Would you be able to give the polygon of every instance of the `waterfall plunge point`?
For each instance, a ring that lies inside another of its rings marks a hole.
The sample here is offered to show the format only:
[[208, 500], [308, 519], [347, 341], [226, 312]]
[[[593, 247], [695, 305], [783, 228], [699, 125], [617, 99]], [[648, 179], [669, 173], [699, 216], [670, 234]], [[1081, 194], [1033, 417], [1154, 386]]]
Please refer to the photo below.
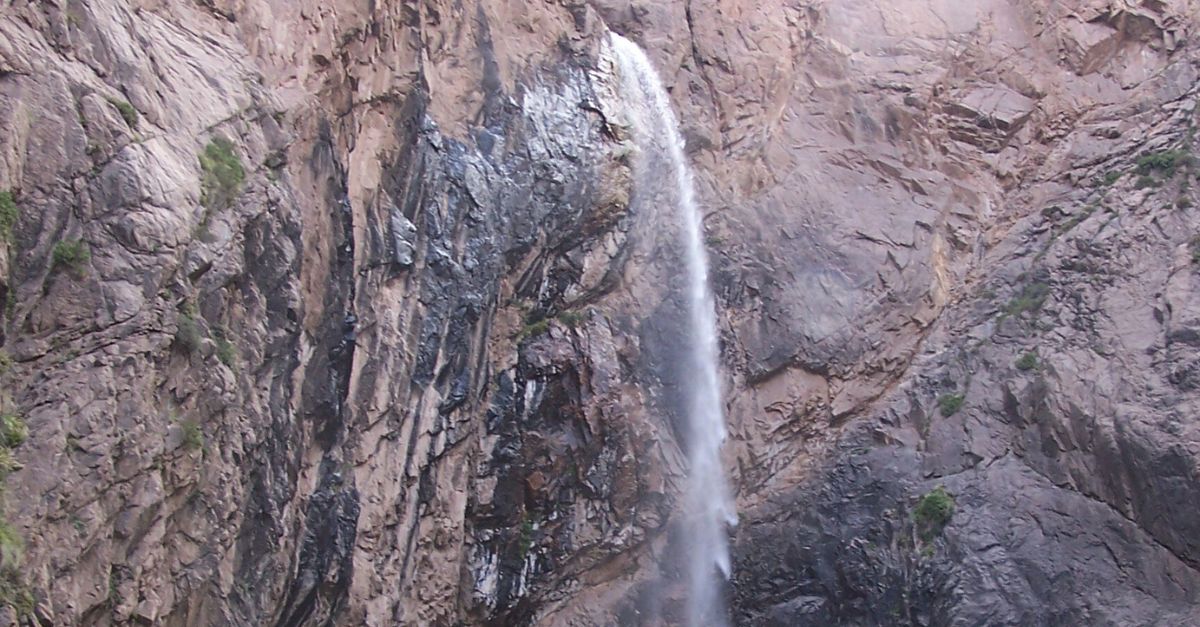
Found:
[[692, 175], [684, 153], [685, 145], [666, 92], [650, 60], [638, 45], [614, 33], [610, 40], [621, 76], [620, 87], [633, 111], [635, 137], [642, 150], [661, 149], [671, 172], [645, 172], [640, 181], [659, 176], [675, 187], [676, 210], [685, 257], [689, 352], [687, 385], [688, 473], [684, 506], [688, 585], [687, 618], [689, 626], [728, 624], [719, 589], [718, 570], [726, 579], [732, 574], [726, 526], [736, 522], [720, 458], [720, 448], [726, 436], [718, 372], [718, 340], [714, 300], [709, 288], [707, 259], [703, 241], [702, 217], [696, 202]]

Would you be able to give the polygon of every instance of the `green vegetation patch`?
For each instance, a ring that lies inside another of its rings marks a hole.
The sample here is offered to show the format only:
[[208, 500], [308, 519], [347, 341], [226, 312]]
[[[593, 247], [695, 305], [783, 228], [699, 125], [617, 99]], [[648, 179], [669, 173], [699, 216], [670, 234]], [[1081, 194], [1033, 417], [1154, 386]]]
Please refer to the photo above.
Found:
[[529, 512], [524, 512], [522, 515], [521, 531], [518, 548], [522, 561], [528, 554], [534, 544], [534, 531], [535, 533], [534, 523]]
[[201, 332], [200, 326], [194, 315], [188, 312], [180, 313], [175, 336], [175, 343], [186, 352], [190, 354], [195, 352], [200, 347], [203, 336]]
[[14, 471], [18, 469], [19, 465], [9, 448], [0, 446], [0, 481], [4, 480]]
[[952, 393], [948, 393], [938, 396], [937, 403], [942, 415], [948, 417], [954, 415], [963, 405], [965, 398], [963, 394]]
[[1015, 365], [1019, 370], [1026, 371], [1037, 369], [1040, 365], [1038, 355], [1034, 352], [1030, 351], [1023, 354], [1016, 360]]
[[573, 329], [575, 328], [584, 321], [586, 317], [583, 312], [575, 311], [564, 311], [558, 315], [558, 319], [567, 326]]
[[938, 486], [928, 493], [922, 496], [913, 512], [913, 519], [922, 538], [927, 541], [940, 534], [951, 519], [955, 511], [956, 505], [954, 497], [946, 491], [943, 486]]
[[1047, 284], [1040, 282], [1033, 282], [1024, 286], [1021, 291], [1010, 300], [1005, 309], [1006, 314], [1016, 316], [1028, 311], [1039, 311], [1050, 293], [1050, 289]]
[[86, 265], [90, 260], [90, 250], [86, 242], [80, 239], [69, 239], [56, 243], [52, 252], [52, 270], [69, 270], [77, 275], [81, 275], [84, 271]]
[[0, 567], [5, 568], [15, 568], [19, 566], [23, 557], [24, 547], [24, 541], [17, 529], [10, 524], [7, 520], [0, 520]]
[[1141, 175], [1149, 175], [1153, 173], [1159, 173], [1168, 178], [1172, 178], [1178, 169], [1190, 165], [1192, 159], [1190, 154], [1183, 150], [1169, 150], [1144, 155], [1136, 161], [1136, 172]]
[[10, 473], [20, 467], [13, 455], [11, 449], [20, 446], [28, 438], [28, 430], [24, 422], [16, 415], [10, 412], [0, 415], [0, 606], [8, 606], [14, 609], [21, 624], [35, 624], [21, 619], [32, 616], [35, 600], [29, 586], [25, 583], [21, 567], [25, 546], [23, 538], [17, 528], [8, 522], [5, 512], [5, 500], [6, 486], [2, 483]]
[[1191, 240], [1190, 245], [1191, 259], [1194, 264], [1200, 264], [1200, 236], [1196, 236]]
[[21, 625], [38, 623], [20, 619], [33, 619], [36, 600], [29, 586], [22, 581], [19, 570], [14, 567], [5, 567], [0, 573], [0, 605], [12, 607], [16, 613]]
[[519, 334], [518, 339], [522, 340], [544, 334], [549, 331], [549, 320], [545, 318], [529, 323], [524, 326]]
[[10, 240], [14, 228], [20, 215], [19, 208], [15, 201], [11, 191], [4, 190], [0, 192], [0, 238], [6, 241]]
[[115, 98], [108, 98], [108, 102], [116, 108], [127, 125], [131, 129], [135, 129], [139, 122], [139, 113], [129, 102]]
[[181, 423], [183, 438], [182, 442], [185, 448], [190, 451], [198, 451], [204, 448], [204, 435], [200, 426], [197, 422], [188, 420]]
[[28, 437], [28, 428], [19, 416], [8, 414], [0, 415], [0, 442], [4, 447], [15, 448], [25, 442]]
[[205, 207], [212, 209], [221, 209], [229, 206], [237, 196], [245, 177], [245, 172], [233, 143], [227, 139], [218, 137], [209, 142], [199, 157], [202, 172], [201, 187], [202, 191], [201, 202]]
[[227, 335], [223, 330], [215, 336], [216, 351], [216, 355], [221, 362], [228, 367], [236, 370], [237, 364], [237, 350], [231, 341], [227, 337]]

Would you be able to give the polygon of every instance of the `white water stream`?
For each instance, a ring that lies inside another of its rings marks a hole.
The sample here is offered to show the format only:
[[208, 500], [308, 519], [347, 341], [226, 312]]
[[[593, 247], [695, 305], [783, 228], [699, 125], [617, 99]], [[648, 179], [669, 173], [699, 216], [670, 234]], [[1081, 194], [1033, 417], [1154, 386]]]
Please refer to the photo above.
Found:
[[688, 451], [688, 476], [684, 504], [688, 584], [688, 625], [711, 626], [728, 624], [717, 575], [730, 576], [731, 568], [726, 526], [737, 523], [720, 458], [720, 448], [726, 436], [718, 371], [718, 340], [714, 301], [708, 286], [708, 272], [701, 213], [696, 203], [692, 174], [685, 157], [684, 144], [668, 96], [650, 60], [638, 45], [614, 33], [610, 41], [620, 70], [622, 95], [634, 110], [635, 136], [642, 151], [661, 150], [669, 171], [645, 173], [641, 180], [659, 179], [675, 187], [676, 210], [658, 214], [678, 223], [685, 255], [689, 353], [683, 391], [687, 399]]

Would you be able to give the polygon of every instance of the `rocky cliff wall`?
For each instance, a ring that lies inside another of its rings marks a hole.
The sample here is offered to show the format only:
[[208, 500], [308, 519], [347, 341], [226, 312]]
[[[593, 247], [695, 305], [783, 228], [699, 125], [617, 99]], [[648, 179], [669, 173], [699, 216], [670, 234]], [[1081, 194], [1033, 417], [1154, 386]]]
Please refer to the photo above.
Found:
[[[25, 549], [4, 562], [5, 620], [36, 624], [676, 624], [682, 592], [672, 520], [682, 468], [670, 361], [680, 343], [673, 240], [655, 191], [633, 182], [628, 126], [603, 41], [610, 28], [644, 44], [671, 88], [698, 174], [722, 327], [731, 467], [741, 513], [730, 598], [737, 624], [1166, 624], [1195, 622], [1200, 589], [1195, 528], [1198, 284], [1194, 136], [1200, 55], [1196, 0], [1165, 2], [544, 2], [55, 1], [0, 4], [0, 184], [19, 213], [4, 244], [4, 411], [20, 417], [30, 432], [5, 483], [5, 519]], [[955, 501], [944, 526], [912, 514], [938, 485]]]

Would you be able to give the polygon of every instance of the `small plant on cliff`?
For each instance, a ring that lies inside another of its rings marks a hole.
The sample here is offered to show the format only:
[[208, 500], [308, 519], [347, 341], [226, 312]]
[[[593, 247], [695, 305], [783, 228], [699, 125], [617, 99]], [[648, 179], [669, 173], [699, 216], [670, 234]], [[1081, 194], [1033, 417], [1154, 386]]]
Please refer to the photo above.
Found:
[[109, 605], [115, 607], [119, 602], [119, 583], [120, 585], [119, 575], [114, 564], [114, 566], [110, 566], [108, 577], [108, 594], [107, 598]]
[[526, 324], [518, 335], [518, 339], [521, 340], [541, 335], [545, 333], [549, 330], [549, 319], [541, 319], [536, 321]]
[[1016, 316], [1028, 311], [1039, 311], [1050, 293], [1049, 285], [1041, 282], [1033, 282], [1023, 287], [1021, 291], [1011, 299], [1005, 309], [1005, 314]]
[[21, 568], [24, 549], [24, 542], [18, 531], [4, 519], [0, 517], [0, 606], [8, 606], [14, 609], [20, 624], [37, 624], [23, 620], [33, 616], [35, 599], [28, 585], [24, 583]]
[[236, 361], [237, 357], [237, 351], [234, 345], [227, 337], [227, 332], [223, 329], [218, 329], [215, 335], [214, 339], [216, 346], [216, 354], [218, 358], [223, 364], [232, 369], [236, 370], [237, 365]]
[[198, 156], [202, 171], [201, 190], [201, 204], [210, 209], [221, 209], [229, 206], [236, 197], [245, 178], [245, 172], [240, 159], [236, 153], [234, 144], [227, 139], [219, 137], [209, 142], [202, 153]]
[[0, 445], [10, 448], [14, 448], [24, 443], [28, 436], [28, 429], [24, 422], [16, 415], [9, 413], [0, 415]]
[[0, 481], [5, 480], [11, 473], [19, 468], [19, 465], [9, 448], [0, 446]]
[[0, 519], [0, 568], [6, 569], [11, 568], [17, 568], [22, 560], [24, 548], [24, 542], [18, 531], [6, 520]]
[[1161, 173], [1167, 178], [1173, 177], [1179, 167], [1185, 167], [1191, 164], [1191, 155], [1183, 150], [1169, 150], [1146, 154], [1139, 158], [1136, 163], [1136, 172], [1141, 175], [1149, 175], [1153, 173]]
[[185, 448], [190, 451], [198, 451], [202, 449], [204, 445], [204, 436], [200, 426], [197, 422], [188, 420], [181, 422], [182, 436], [183, 434], [182, 443]]
[[943, 416], [948, 417], [953, 415], [960, 409], [963, 404], [965, 399], [964, 395], [955, 393], [948, 393], [940, 396], [937, 400], [938, 407]]
[[1191, 240], [1190, 245], [1191, 259], [1194, 264], [1200, 264], [1200, 236], [1196, 236]]
[[[6, 478], [13, 471], [20, 467], [10, 450], [21, 445], [28, 438], [28, 429], [24, 422], [17, 416], [11, 413], [0, 414], [0, 481]], [[0, 508], [3, 504], [2, 497], [3, 489], [0, 485]]]
[[558, 315], [558, 319], [571, 329], [575, 328], [584, 321], [586, 315], [582, 312], [576, 311], [564, 311]]
[[912, 516], [922, 539], [928, 541], [941, 532], [951, 519], [954, 513], [956, 504], [952, 495], [947, 492], [943, 486], [938, 486], [920, 498]]
[[[0, 606], [8, 606], [13, 608], [21, 624], [27, 623], [21, 619], [31, 616], [34, 608], [34, 599], [30, 588], [24, 583], [21, 568], [24, 547], [24, 541], [18, 530], [8, 522], [5, 513], [4, 484], [0, 483]], [[13, 457], [11, 449], [21, 445], [28, 437], [28, 430], [22, 419], [11, 413], [0, 414], [0, 482], [6, 479], [9, 473], [21, 467]]]
[[0, 239], [7, 241], [11, 238], [13, 229], [19, 217], [19, 209], [10, 191], [5, 190], [0, 192]]
[[1120, 171], [1114, 170], [1108, 172], [1098, 181], [1101, 186], [1110, 186], [1117, 182], [1121, 178], [1122, 174]]
[[522, 514], [521, 534], [518, 547], [522, 561], [527, 556], [534, 543], [533, 538], [535, 527], [528, 511]]
[[29, 587], [22, 580], [20, 570], [15, 567], [6, 567], [0, 570], [0, 606], [8, 606], [14, 609], [18, 619], [18, 624], [37, 624], [37, 623], [21, 619], [30, 619], [34, 616], [35, 599]]
[[1019, 370], [1026, 371], [1035, 369], [1039, 366], [1039, 362], [1037, 354], [1031, 351], [1023, 354], [1016, 360], [1015, 365]]
[[186, 311], [181, 313], [178, 320], [176, 333], [174, 339], [176, 344], [186, 352], [190, 354], [196, 351], [199, 347], [203, 338], [199, 324], [191, 312]]
[[52, 270], [68, 270], [77, 276], [81, 276], [87, 263], [90, 259], [90, 250], [85, 242], [79, 239], [61, 241], [55, 244], [52, 253]]
[[115, 98], [108, 98], [108, 102], [115, 107], [129, 128], [134, 130], [137, 126], [139, 121], [139, 115], [137, 110], [128, 102]]

